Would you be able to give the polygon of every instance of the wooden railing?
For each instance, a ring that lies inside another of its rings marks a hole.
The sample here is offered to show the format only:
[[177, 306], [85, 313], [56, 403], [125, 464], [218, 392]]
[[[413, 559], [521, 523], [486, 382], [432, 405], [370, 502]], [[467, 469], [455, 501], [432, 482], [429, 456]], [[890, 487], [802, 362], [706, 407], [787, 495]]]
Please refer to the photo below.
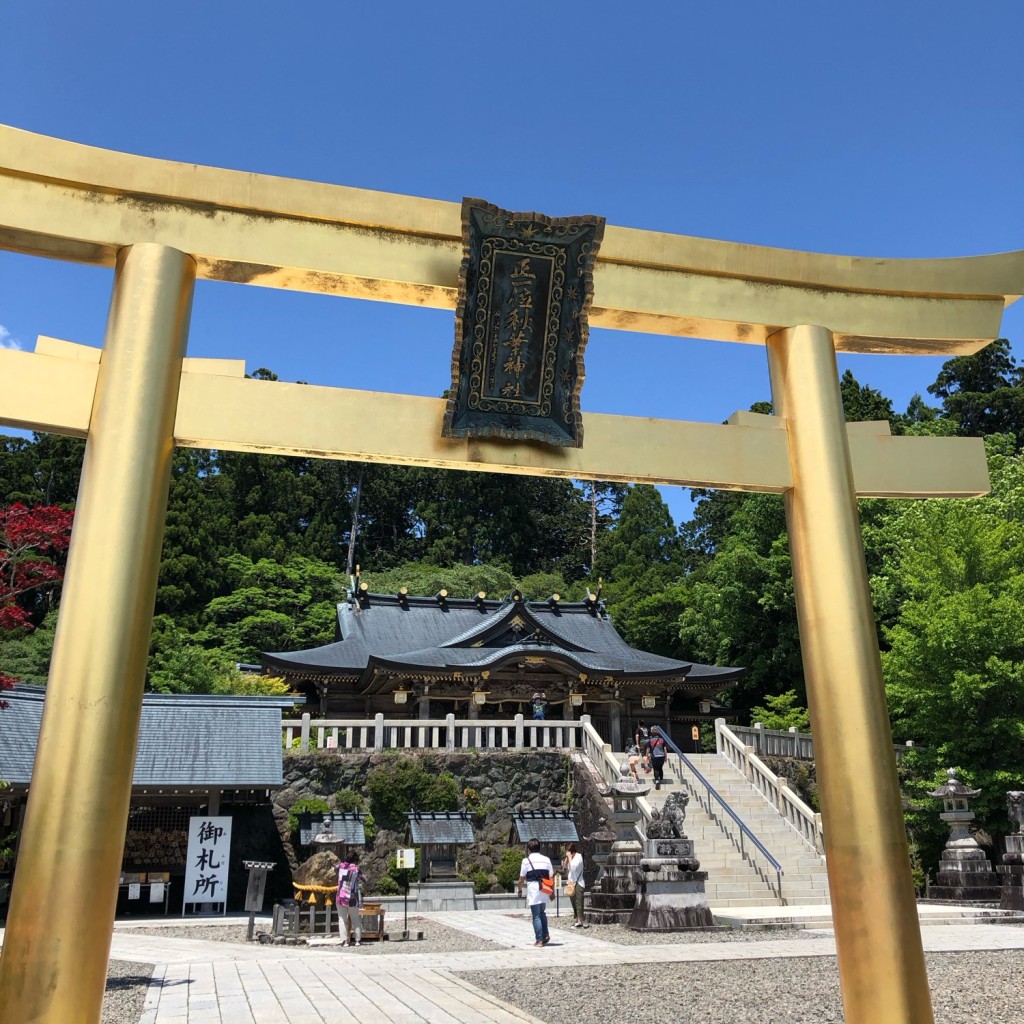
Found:
[[297, 747], [299, 751], [324, 750], [379, 752], [385, 750], [441, 750], [449, 752], [474, 749], [509, 750], [530, 748], [573, 749], [582, 747], [584, 725], [597, 736], [590, 725], [589, 716], [582, 716], [580, 720], [533, 720], [517, 714], [513, 719], [456, 719], [452, 713], [441, 719], [414, 719], [388, 720], [381, 712], [370, 719], [314, 719], [306, 713], [299, 721], [282, 721], [283, 743], [289, 749]]
[[824, 845], [821, 815], [813, 811], [790, 787], [787, 778], [775, 774], [759, 759], [752, 745], [745, 743], [720, 717], [716, 722], [716, 741], [717, 751], [728, 759], [743, 773], [745, 777], [787, 820], [820, 855], [824, 857]]
[[[786, 756], [806, 760], [814, 760], [814, 749], [812, 735], [800, 731], [794, 727], [787, 731], [767, 729], [760, 723], [755, 723], [749, 727], [732, 725], [729, 730], [745, 745], [752, 747], [758, 756]], [[892, 744], [897, 759], [909, 751], [916, 749], [914, 741], [910, 740], [903, 744]]]

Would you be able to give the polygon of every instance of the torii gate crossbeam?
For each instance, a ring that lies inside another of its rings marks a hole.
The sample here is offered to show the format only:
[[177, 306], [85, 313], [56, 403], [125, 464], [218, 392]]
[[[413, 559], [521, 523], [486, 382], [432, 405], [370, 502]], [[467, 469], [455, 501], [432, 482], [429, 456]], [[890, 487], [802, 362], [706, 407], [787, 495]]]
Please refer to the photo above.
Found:
[[[1024, 252], [950, 260], [880, 260], [810, 254], [608, 227], [594, 278], [593, 324], [643, 332], [763, 344], [767, 349], [775, 417], [738, 414], [726, 427], [597, 415], [586, 418], [586, 448], [553, 450], [538, 444], [440, 439], [442, 401], [241, 379], [237, 364], [184, 360], [195, 277], [449, 308], [455, 305], [460, 254], [459, 205], [148, 159], [98, 150], [0, 126], [0, 249], [117, 268], [102, 355], [44, 338], [35, 354], [0, 352], [0, 424], [86, 435], [87, 449], [43, 720], [0, 968], [0, 1004], [13, 1019], [54, 1024], [99, 1020], [129, 799], [173, 445], [178, 444], [522, 473], [775, 491], [785, 496], [808, 698], [815, 733], [831, 895], [846, 1019], [853, 1024], [927, 1024], [932, 1018], [856, 506], [857, 495], [972, 496], [988, 488], [983, 451], [977, 439], [892, 438], [877, 427], [843, 422], [835, 351], [970, 354], [998, 335], [1003, 307], [1024, 293]], [[74, 913], [41, 915], [36, 901], [56, 880], [75, 897]]]

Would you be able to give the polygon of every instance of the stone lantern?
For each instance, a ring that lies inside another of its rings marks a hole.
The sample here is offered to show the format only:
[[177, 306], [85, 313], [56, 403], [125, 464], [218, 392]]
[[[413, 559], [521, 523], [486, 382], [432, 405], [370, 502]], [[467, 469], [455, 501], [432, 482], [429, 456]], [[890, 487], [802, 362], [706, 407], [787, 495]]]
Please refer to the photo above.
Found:
[[1024, 911], [1024, 791], [1007, 791], [1007, 810], [1011, 825], [1015, 830], [1005, 838], [1005, 851], [1000, 865], [995, 868], [1002, 880], [1000, 908], [1006, 910]]
[[600, 882], [603, 876], [612, 845], [615, 839], [615, 833], [608, 825], [607, 819], [602, 816], [598, 822], [599, 828], [584, 838], [592, 850], [591, 857], [598, 869], [594, 883]]
[[980, 794], [981, 790], [971, 790], [956, 779], [955, 770], [951, 768], [947, 770], [948, 781], [928, 795], [943, 801], [944, 812], [939, 817], [950, 824], [950, 836], [941, 855], [936, 885], [929, 887], [929, 897], [937, 899], [976, 902], [994, 902], [1000, 899], [999, 881], [985, 854], [969, 831], [968, 824], [976, 817], [969, 807], [969, 801]]
[[637, 830], [639, 815], [635, 800], [651, 791], [648, 785], [628, 780], [628, 769], [624, 767], [622, 777], [608, 787], [607, 795], [611, 797], [613, 809], [608, 822], [614, 838], [602, 871], [590, 895], [590, 904], [585, 913], [586, 922], [594, 924], [627, 923], [636, 905], [641, 875], [640, 862], [644, 851]]

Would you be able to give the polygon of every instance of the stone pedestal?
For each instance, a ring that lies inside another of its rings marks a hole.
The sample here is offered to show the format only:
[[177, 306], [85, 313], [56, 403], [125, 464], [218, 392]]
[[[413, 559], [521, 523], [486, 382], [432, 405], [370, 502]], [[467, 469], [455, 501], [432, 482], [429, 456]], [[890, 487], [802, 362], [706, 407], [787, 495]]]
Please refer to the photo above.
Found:
[[640, 844], [636, 840], [634, 850], [614, 850], [609, 854], [603, 874], [589, 893], [589, 906], [585, 911], [585, 922], [589, 924], [628, 924], [637, 903], [641, 859]]
[[470, 911], [476, 909], [473, 882], [458, 880], [446, 880], [414, 883], [410, 886], [409, 899], [409, 907], [417, 912], [434, 911]]
[[641, 895], [627, 925], [636, 930], [673, 932], [679, 930], [713, 928], [714, 922], [706, 897], [705, 888], [707, 872], [698, 871], [699, 863], [693, 856], [694, 850], [692, 839], [648, 839], [644, 845], [644, 855], [640, 861], [641, 877]]
[[1000, 888], [999, 879], [983, 850], [971, 839], [969, 845], [960, 846], [956, 843], [949, 843], [941, 855], [937, 877], [937, 884], [929, 887], [928, 896], [934, 899], [974, 902], [994, 902], [1000, 900]]
[[1000, 908], [1006, 910], [1024, 911], [1024, 834], [1010, 834], [1005, 839], [1006, 847], [1001, 864], [996, 866], [996, 870], [1001, 880]]
[[637, 902], [640, 884], [643, 849], [636, 830], [639, 815], [635, 800], [651, 791], [648, 786], [623, 779], [608, 787], [608, 795], [612, 797], [613, 810], [608, 823], [616, 836], [601, 872], [589, 894], [589, 907], [585, 910], [584, 919], [588, 924], [628, 924]]

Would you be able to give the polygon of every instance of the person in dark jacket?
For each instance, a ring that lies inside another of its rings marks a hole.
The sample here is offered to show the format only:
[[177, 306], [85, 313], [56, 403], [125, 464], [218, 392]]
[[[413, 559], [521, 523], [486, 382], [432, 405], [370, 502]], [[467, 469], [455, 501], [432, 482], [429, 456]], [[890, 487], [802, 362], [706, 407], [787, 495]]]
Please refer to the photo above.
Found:
[[661, 784], [664, 780], [664, 767], [668, 751], [665, 741], [658, 726], [652, 726], [649, 750], [650, 762], [653, 770], [655, 789], [660, 790]]

